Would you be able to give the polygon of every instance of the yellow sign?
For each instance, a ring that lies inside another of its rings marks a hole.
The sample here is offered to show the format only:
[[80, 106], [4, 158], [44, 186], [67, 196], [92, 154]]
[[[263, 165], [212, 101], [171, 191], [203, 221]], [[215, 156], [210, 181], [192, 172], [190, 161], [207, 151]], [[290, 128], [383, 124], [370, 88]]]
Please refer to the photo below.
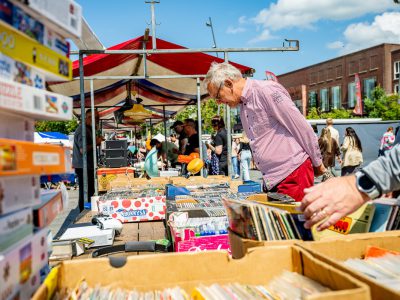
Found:
[[35, 67], [39, 68], [49, 74], [46, 79], [51, 80], [72, 80], [72, 63], [69, 59], [39, 43], [5, 24], [0, 21], [0, 52], [12, 58]]

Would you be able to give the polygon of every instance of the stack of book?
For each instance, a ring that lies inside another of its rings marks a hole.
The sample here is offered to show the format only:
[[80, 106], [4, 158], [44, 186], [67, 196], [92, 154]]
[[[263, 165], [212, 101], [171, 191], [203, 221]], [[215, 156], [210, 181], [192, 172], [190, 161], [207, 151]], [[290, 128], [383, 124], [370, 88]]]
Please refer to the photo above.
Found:
[[72, 63], [69, 57], [69, 45], [65, 38], [79, 37], [81, 29], [81, 7], [71, 0], [45, 1], [47, 0], [18, 1], [0, 0], [0, 35], [2, 39], [0, 46], [0, 232], [0, 269], [3, 273], [0, 277], [1, 299], [28, 299], [40, 284], [40, 271], [48, 266], [48, 232], [46, 228], [63, 207], [63, 198], [60, 191], [42, 194], [40, 190], [40, 176], [65, 173], [71, 172], [70, 151], [60, 146], [33, 144], [35, 120], [71, 120], [73, 106], [71, 98], [46, 91], [46, 81], [63, 81], [72, 79]]

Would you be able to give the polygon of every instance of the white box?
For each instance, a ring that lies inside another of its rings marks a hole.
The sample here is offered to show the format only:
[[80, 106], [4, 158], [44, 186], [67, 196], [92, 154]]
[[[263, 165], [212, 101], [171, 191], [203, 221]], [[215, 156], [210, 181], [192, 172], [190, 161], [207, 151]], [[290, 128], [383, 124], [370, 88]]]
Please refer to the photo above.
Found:
[[66, 230], [64, 234], [60, 237], [59, 241], [66, 240], [73, 240], [81, 238], [87, 238], [95, 241], [89, 246], [91, 247], [108, 246], [113, 244], [115, 233], [113, 229], [107, 229], [103, 230], [94, 225], [89, 225], [86, 223], [81, 224], [76, 224]]
[[18, 140], [29, 141], [33, 142], [34, 140], [35, 123], [34, 120], [24, 117], [12, 114], [7, 113], [0, 111], [0, 138], [13, 139]]
[[82, 7], [73, 0], [29, 0], [27, 4], [28, 6], [22, 4], [18, 1], [12, 0], [13, 3], [16, 4], [22, 8], [33, 17], [38, 19], [44, 24], [59, 33], [62, 37], [67, 38], [75, 37], [80, 38], [82, 33]]
[[0, 177], [0, 215], [4, 214], [18, 210], [22, 208], [31, 207], [37, 205], [41, 203], [40, 198], [40, 180], [39, 176], [14, 176], [10, 177]]
[[73, 107], [72, 98], [62, 95], [35, 88], [8, 80], [0, 78], [0, 109], [4, 109], [10, 112], [36, 119], [55, 120], [70, 120], [72, 117], [72, 113]]
[[20, 293], [22, 287], [27, 284], [27, 283], [32, 276], [38, 273], [42, 268], [48, 264], [47, 230], [41, 230], [41, 231], [32, 236], [26, 238], [15, 246], [16, 247], [5, 253], [0, 255], [0, 269], [2, 273], [0, 277], [0, 299], [14, 299], [14, 297]]
[[0, 253], [7, 251], [11, 247], [16, 244], [23, 239], [33, 233], [33, 227], [32, 208], [26, 208], [21, 210], [4, 215], [0, 215]]

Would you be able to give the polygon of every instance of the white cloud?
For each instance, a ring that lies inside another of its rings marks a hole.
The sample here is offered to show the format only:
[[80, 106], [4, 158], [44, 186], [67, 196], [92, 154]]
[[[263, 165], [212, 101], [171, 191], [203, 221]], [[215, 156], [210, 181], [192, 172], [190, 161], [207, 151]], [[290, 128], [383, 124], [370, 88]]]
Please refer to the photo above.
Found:
[[344, 46], [339, 53], [343, 54], [355, 51], [375, 45], [383, 43], [400, 43], [400, 12], [388, 12], [377, 16], [372, 23], [358, 23], [350, 24], [343, 33], [344, 39]]
[[248, 43], [251, 44], [257, 43], [263, 41], [271, 40], [276, 38], [276, 36], [272, 35], [270, 31], [268, 29], [264, 29], [260, 35], [255, 38], [250, 40]]
[[299, 27], [306, 28], [312, 28], [313, 24], [322, 19], [329, 20], [344, 20], [351, 19], [362, 16], [368, 13], [381, 13], [391, 8], [396, 8], [396, 4], [393, 3], [393, 0], [277, 0], [277, 2], [272, 4], [267, 8], [260, 11], [256, 17], [252, 19], [256, 24], [260, 24], [265, 28], [272, 30], [279, 30], [285, 28]]
[[246, 16], [240, 16], [238, 20], [239, 24], [246, 24], [248, 21]]
[[344, 47], [344, 43], [341, 41], [337, 41], [327, 44], [327, 48], [332, 49], [339, 49]]
[[236, 34], [241, 33], [246, 31], [246, 29], [242, 27], [237, 27], [229, 26], [226, 31], [226, 33], [231, 34]]

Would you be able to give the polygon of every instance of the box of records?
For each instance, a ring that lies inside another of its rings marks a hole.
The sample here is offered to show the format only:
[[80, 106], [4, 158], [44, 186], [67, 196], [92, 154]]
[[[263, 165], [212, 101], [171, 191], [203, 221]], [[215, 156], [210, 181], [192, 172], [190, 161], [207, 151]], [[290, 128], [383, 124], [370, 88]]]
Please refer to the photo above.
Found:
[[57, 267], [53, 269], [48, 278], [35, 294], [33, 299], [48, 299], [57, 293], [57, 299], [67, 299], [73, 294], [79, 299], [218, 299], [370, 299], [369, 287], [344, 272], [316, 259], [308, 252], [296, 246], [287, 247], [256, 248], [241, 259], [234, 260], [225, 252], [218, 251], [140, 256], [132, 256], [118, 260], [120, 267], [113, 267], [117, 260], [105, 258], [91, 259], [75, 261], [64, 261]]
[[315, 257], [337, 268], [366, 283], [370, 286], [372, 299], [400, 299], [400, 231], [391, 231], [389, 232], [357, 234], [327, 239], [323, 241], [313, 242], [304, 242], [299, 246], [309, 250], [308, 251]]

